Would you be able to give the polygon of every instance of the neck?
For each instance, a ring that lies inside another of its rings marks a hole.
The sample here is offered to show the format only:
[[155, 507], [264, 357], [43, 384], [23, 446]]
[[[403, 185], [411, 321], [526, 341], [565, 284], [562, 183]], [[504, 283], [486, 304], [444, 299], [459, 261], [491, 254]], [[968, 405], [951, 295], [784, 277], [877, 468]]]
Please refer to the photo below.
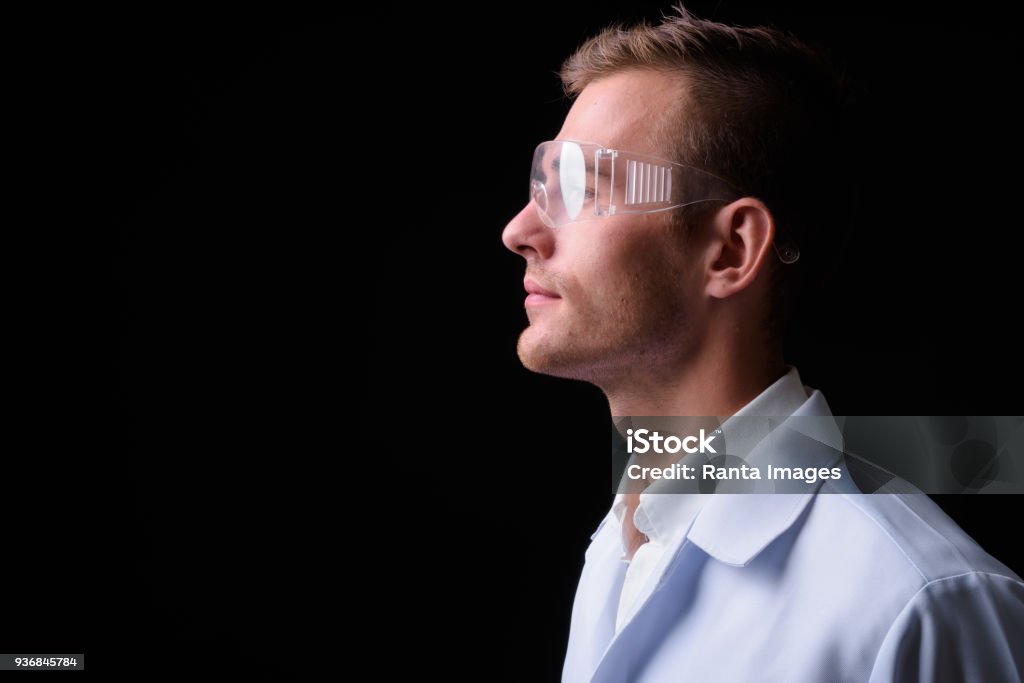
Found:
[[613, 416], [730, 416], [752, 400], [785, 373], [785, 365], [779, 351], [760, 348], [746, 348], [721, 344], [705, 344], [693, 357], [679, 361], [672, 366], [661, 365], [641, 369], [619, 382], [603, 387]]

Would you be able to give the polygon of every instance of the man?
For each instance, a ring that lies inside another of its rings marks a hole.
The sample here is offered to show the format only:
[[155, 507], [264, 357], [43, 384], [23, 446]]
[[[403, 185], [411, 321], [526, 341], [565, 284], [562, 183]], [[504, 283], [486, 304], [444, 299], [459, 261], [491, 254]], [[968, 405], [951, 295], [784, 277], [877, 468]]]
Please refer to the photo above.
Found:
[[[767, 28], [745, 29], [699, 20], [681, 7], [659, 25], [607, 30], [586, 43], [563, 65], [562, 80], [575, 101], [554, 141], [538, 146], [531, 175], [531, 199], [504, 229], [503, 243], [525, 259], [528, 325], [517, 344], [521, 361], [532, 371], [594, 383], [606, 394], [613, 417], [625, 416], [731, 416], [722, 427], [760, 416], [788, 416], [790, 420], [831, 418], [822, 393], [803, 386], [797, 370], [784, 363], [780, 332], [801, 279], [825, 262], [844, 215], [836, 196], [841, 89], [826, 62], [792, 36]], [[1024, 663], [1024, 581], [979, 547], [925, 496], [918, 494], [861, 494], [841, 477], [820, 479], [795, 494], [697, 495], [624, 488], [592, 539], [575, 600], [563, 676], [565, 681], [768, 680], [800, 681], [1019, 680]], [[839, 439], [828, 433], [800, 442], [774, 441], [774, 451], [832, 466]], [[751, 454], [767, 441], [733, 429], [732, 446]]]

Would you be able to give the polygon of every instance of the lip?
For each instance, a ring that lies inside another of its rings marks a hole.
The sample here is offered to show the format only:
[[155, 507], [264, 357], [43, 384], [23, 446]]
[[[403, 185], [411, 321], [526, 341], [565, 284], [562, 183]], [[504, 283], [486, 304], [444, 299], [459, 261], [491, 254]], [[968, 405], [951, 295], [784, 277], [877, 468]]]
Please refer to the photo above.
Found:
[[526, 305], [535, 305], [553, 302], [562, 298], [555, 293], [542, 287], [533, 280], [529, 278], [524, 278], [524, 287], [528, 295], [525, 300]]

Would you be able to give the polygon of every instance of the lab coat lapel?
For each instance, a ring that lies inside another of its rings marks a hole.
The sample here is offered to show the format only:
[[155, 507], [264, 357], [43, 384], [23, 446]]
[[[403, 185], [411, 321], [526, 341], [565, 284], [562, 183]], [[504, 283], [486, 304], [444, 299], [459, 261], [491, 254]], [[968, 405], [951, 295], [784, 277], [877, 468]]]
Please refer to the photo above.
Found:
[[614, 635], [617, 606], [627, 568], [621, 560], [622, 548], [619, 536], [620, 528], [610, 513], [592, 537], [592, 542], [587, 550], [576, 601], [573, 607], [572, 626], [573, 632], [570, 638], [563, 671], [563, 681], [589, 681]]
[[[698, 581], [707, 562], [721, 562], [735, 566], [746, 566], [777, 538], [790, 528], [814, 497], [813, 491], [802, 494], [755, 494], [715, 495], [703, 508], [685, 536], [681, 538], [672, 558], [660, 575], [652, 578], [658, 583], [643, 605], [610, 643], [593, 668], [592, 682], [635, 680], [673, 625], [682, 619], [691, 606]], [[606, 604], [611, 607], [608, 623], [613, 630], [617, 591]], [[621, 575], [614, 590], [621, 590]]]
[[[671, 627], [690, 608], [697, 582], [707, 561], [716, 561], [735, 566], [746, 566], [797, 521], [822, 484], [822, 480], [796, 488], [790, 493], [712, 494], [677, 546], [672, 557], [656, 580], [656, 587], [644, 604], [617, 635], [613, 636], [593, 669], [592, 683], [634, 680]], [[775, 462], [804, 466], [830, 466], [842, 460], [841, 437], [831, 418], [831, 413], [820, 392], [814, 392], [794, 415], [805, 419], [782, 425], [760, 447], [762, 456]], [[616, 562], [618, 574], [611, 599], [605, 601], [604, 626], [614, 633], [615, 611], [624, 573], [621, 562]]]
[[673, 625], [690, 607], [695, 592], [695, 585], [708, 556], [684, 538], [675, 555], [660, 578], [658, 585], [642, 607], [614, 638], [601, 658], [591, 679], [592, 683], [615, 682], [635, 679]]

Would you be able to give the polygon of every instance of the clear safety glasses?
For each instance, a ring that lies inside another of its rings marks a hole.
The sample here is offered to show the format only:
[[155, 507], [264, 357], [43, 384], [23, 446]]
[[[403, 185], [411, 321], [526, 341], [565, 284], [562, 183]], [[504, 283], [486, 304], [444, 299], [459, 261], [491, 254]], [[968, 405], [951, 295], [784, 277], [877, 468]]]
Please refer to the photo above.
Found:
[[[743, 196], [727, 182], [701, 169], [641, 154], [605, 148], [595, 143], [557, 140], [544, 142], [537, 146], [533, 159], [530, 181], [530, 197], [535, 203], [541, 220], [549, 227], [558, 228], [578, 220], [624, 214], [642, 214], [668, 210], [704, 201], [732, 201]], [[793, 263], [800, 255], [794, 244], [788, 243], [783, 246], [776, 245], [776, 250], [782, 262]]]

